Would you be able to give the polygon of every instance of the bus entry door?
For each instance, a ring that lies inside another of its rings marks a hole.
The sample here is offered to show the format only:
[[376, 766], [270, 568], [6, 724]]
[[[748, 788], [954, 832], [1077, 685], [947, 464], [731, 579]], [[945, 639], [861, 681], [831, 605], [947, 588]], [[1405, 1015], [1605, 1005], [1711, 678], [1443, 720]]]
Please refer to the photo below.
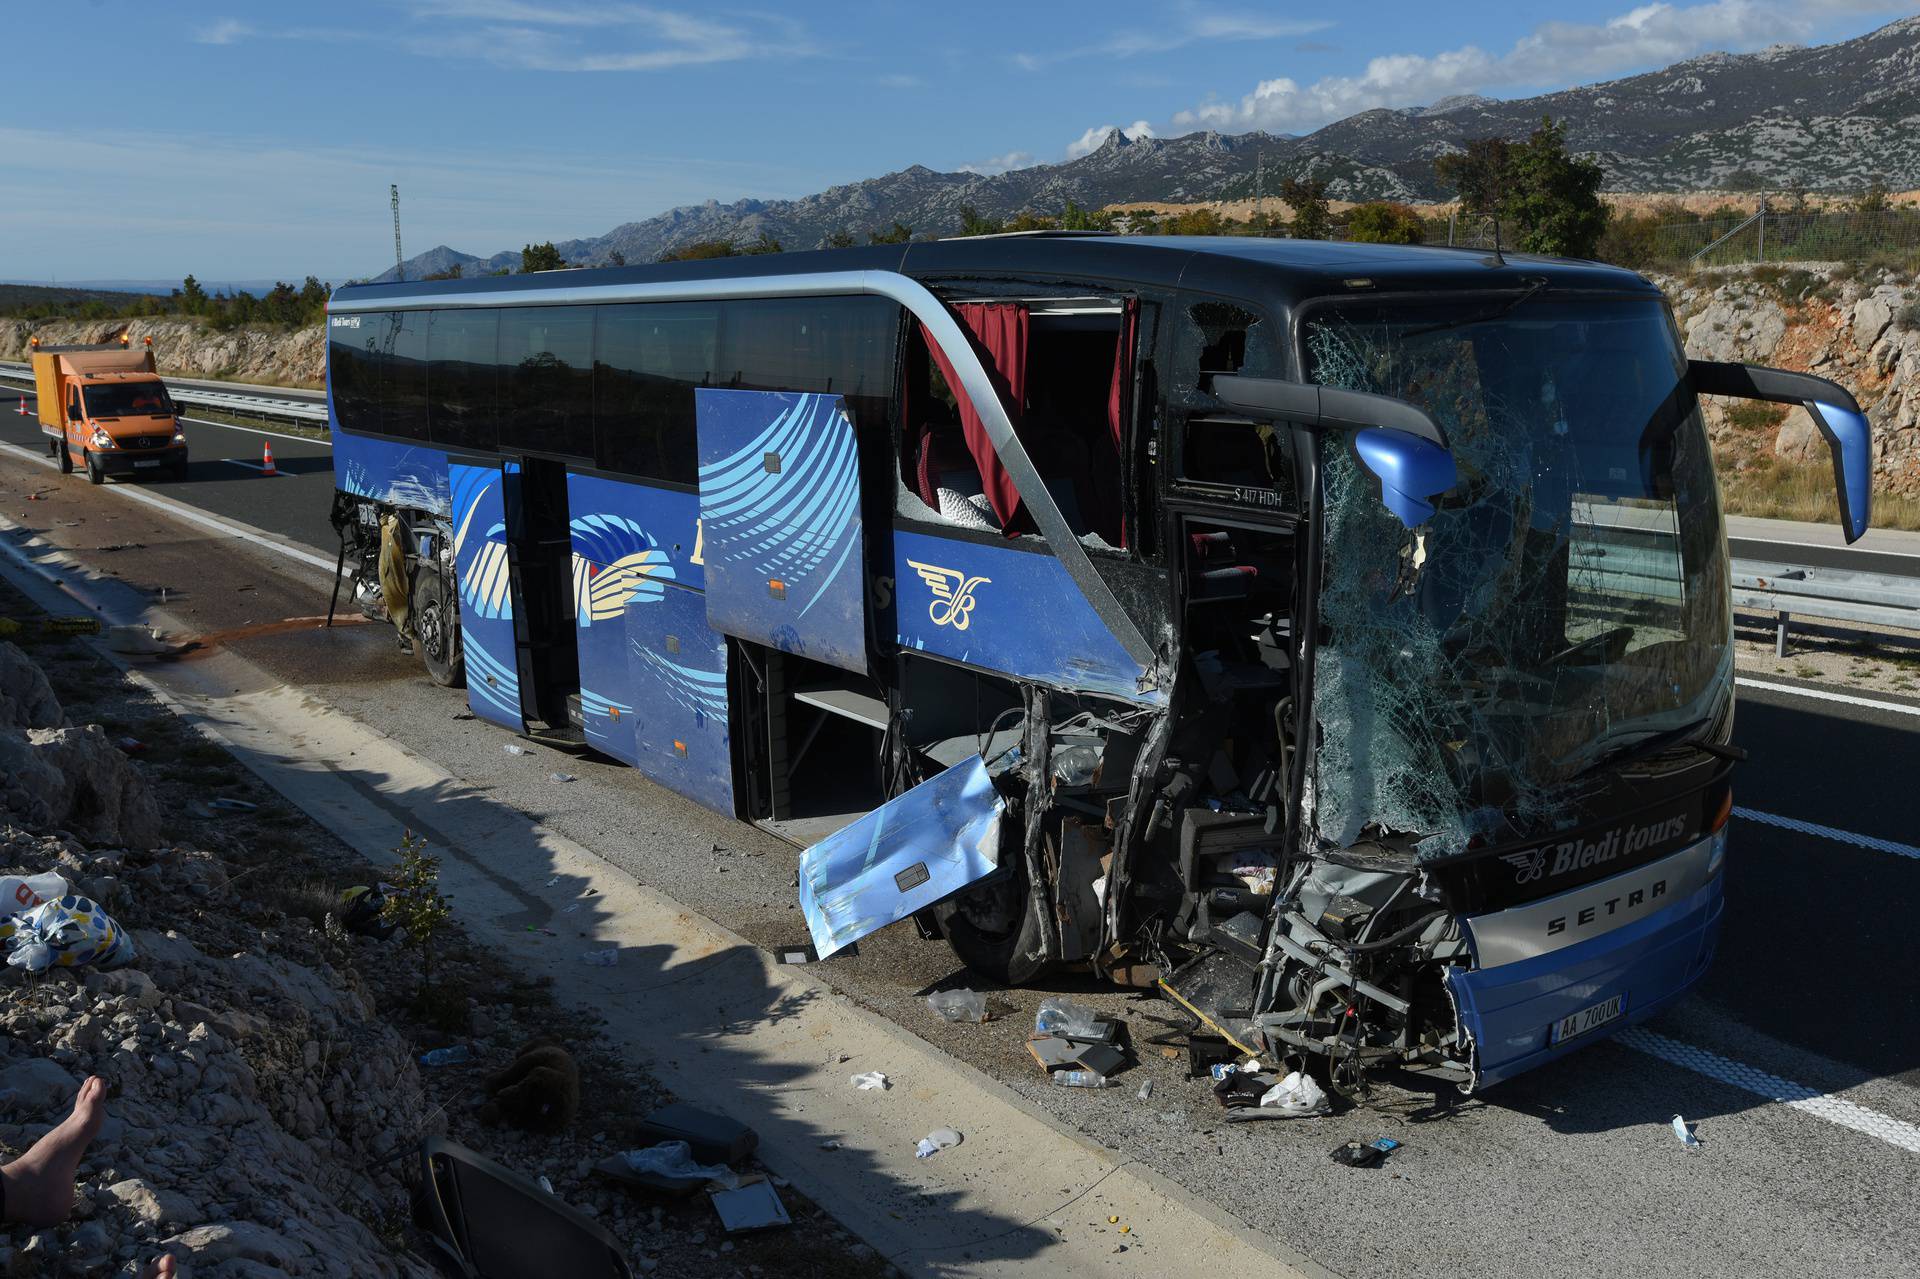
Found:
[[839, 395], [701, 388], [696, 391], [701, 520], [708, 620], [714, 630], [863, 675], [870, 671], [859, 459], [854, 427]]
[[450, 505], [469, 704], [476, 715], [519, 732], [525, 727], [521, 706], [510, 559], [505, 520], [507, 488], [518, 485], [521, 473], [517, 461], [476, 465], [452, 461], [449, 466]]

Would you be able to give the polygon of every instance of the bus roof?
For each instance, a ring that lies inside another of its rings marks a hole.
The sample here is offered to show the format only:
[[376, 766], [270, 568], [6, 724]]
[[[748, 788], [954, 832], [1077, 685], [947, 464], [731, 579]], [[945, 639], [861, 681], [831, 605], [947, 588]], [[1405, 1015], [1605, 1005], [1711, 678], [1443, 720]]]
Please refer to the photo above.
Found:
[[368, 309], [385, 299], [416, 307], [431, 297], [629, 284], [682, 283], [828, 272], [893, 271], [927, 282], [1008, 275], [1192, 290], [1204, 293], [1272, 298], [1283, 302], [1335, 292], [1348, 293], [1364, 278], [1374, 291], [1515, 289], [1545, 276], [1548, 289], [1659, 294], [1654, 285], [1632, 271], [1596, 263], [1476, 249], [1247, 237], [1176, 237], [1049, 234], [1040, 236], [977, 237], [652, 264], [446, 280], [345, 285], [334, 296]]

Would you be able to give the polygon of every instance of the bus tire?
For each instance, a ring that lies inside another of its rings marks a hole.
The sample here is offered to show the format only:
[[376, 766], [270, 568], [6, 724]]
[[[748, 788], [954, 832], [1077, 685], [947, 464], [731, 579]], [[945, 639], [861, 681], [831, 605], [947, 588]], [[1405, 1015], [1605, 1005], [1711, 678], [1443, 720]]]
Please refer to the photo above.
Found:
[[1006, 986], [1028, 985], [1045, 975], [1052, 966], [1044, 957], [1044, 923], [1035, 910], [1022, 857], [1013, 856], [1013, 871], [958, 895], [932, 908], [954, 954], [976, 974]]
[[456, 606], [447, 597], [444, 581], [438, 573], [423, 571], [416, 574], [413, 591], [411, 623], [425, 670], [432, 682], [442, 687], [457, 688], [465, 686], [464, 661]]
[[90, 450], [82, 454], [89, 482], [94, 485], [100, 485], [105, 482], [106, 474], [101, 464]]
[[74, 466], [70, 448], [68, 442], [62, 438], [56, 442], [57, 460], [60, 473], [64, 475], [73, 473]]

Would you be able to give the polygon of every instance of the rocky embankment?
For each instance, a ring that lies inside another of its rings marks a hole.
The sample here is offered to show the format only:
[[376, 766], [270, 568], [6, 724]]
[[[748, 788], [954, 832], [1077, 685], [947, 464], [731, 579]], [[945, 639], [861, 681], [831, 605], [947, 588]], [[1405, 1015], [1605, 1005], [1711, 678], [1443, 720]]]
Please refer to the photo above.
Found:
[[221, 331], [196, 320], [177, 318], [143, 318], [93, 321], [65, 320], [34, 321], [0, 318], [0, 360], [25, 361], [30, 337], [38, 336], [43, 345], [56, 345], [115, 342], [124, 331], [136, 346], [151, 336], [157, 364], [163, 374], [272, 384], [319, 386], [324, 376], [324, 329], [318, 325], [296, 329], [240, 328]]
[[[1712, 274], [1656, 280], [1668, 293], [1685, 334], [1688, 353], [1695, 358], [1763, 364], [1808, 372], [1836, 381], [1853, 392], [1874, 425], [1875, 490], [1910, 497], [1920, 494], [1920, 283], [1887, 270], [1857, 273], [1842, 265], [1814, 271], [1787, 266], [1758, 268], [1737, 274]], [[1707, 421], [1723, 468], [1739, 467], [1764, 451], [1790, 463], [1821, 463], [1829, 454], [1806, 413], [1714, 403], [1707, 406]]]

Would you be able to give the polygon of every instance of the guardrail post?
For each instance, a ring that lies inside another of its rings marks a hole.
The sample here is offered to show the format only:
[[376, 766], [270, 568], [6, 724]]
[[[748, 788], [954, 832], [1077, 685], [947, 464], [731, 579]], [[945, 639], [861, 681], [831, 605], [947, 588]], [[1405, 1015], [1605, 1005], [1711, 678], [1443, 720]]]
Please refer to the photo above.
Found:
[[1790, 615], [1783, 611], [1778, 614], [1776, 629], [1776, 659], [1783, 659], [1787, 656]]

